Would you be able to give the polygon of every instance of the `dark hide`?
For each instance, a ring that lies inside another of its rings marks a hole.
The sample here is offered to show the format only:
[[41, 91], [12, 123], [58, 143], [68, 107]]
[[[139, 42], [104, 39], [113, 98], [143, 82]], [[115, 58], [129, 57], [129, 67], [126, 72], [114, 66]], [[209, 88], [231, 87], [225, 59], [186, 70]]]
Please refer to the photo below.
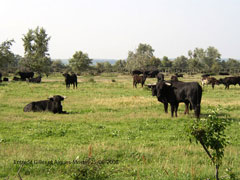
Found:
[[133, 70], [132, 73], [132, 75], [138, 75], [143, 74], [143, 72], [139, 70]]
[[184, 102], [187, 106], [190, 102], [190, 106], [191, 108], [191, 105], [195, 112], [195, 115], [198, 119], [200, 115], [200, 106], [202, 94], [202, 89], [200, 85], [196, 82], [171, 82], [171, 83], [164, 81], [159, 81], [156, 85], [155, 89], [152, 89], [152, 95], [157, 97], [160, 102], [164, 103], [164, 107], [168, 103], [170, 103], [171, 107], [171, 115], [173, 118], [174, 111], [177, 118], [177, 113], [178, 107], [180, 102]]
[[225, 85], [225, 89], [229, 89], [230, 84], [231, 85], [234, 85], [239, 84], [240, 86], [240, 77], [238, 76], [234, 77], [227, 77], [223, 79], [219, 79], [219, 84], [224, 84]]
[[133, 78], [133, 87], [137, 88], [137, 84], [141, 84], [143, 88], [143, 86], [146, 80], [146, 76], [142, 75], [144, 76], [134, 75]]
[[13, 80], [14, 81], [26, 81], [26, 79], [24, 80], [18, 77], [15, 77], [14, 75]]
[[33, 78], [34, 74], [34, 72], [18, 72], [18, 73], [20, 76], [22, 80], [26, 80], [28, 78]]
[[151, 71], [144, 71], [144, 73], [143, 74], [147, 76], [149, 78], [153, 78], [157, 77], [157, 76], [159, 72], [159, 70], [153, 70]]
[[64, 73], [63, 75], [65, 78], [66, 88], [70, 88], [71, 83], [72, 84], [74, 89], [76, 87], [77, 89], [77, 75], [73, 73], [74, 74], [69, 75], [68, 73]]
[[219, 81], [214, 77], [203, 77], [202, 80], [202, 85], [203, 87], [206, 83], [207, 85], [210, 84], [212, 85], [212, 88], [213, 90], [215, 85], [219, 85]]
[[36, 83], [40, 83], [41, 81], [41, 76], [39, 76], [35, 78], [31, 78], [27, 81], [29, 82]]
[[9, 80], [6, 76], [5, 78], [4, 76], [3, 81], [8, 82]]
[[163, 81], [164, 79], [164, 73], [163, 75], [160, 71], [157, 75], [157, 81]]
[[66, 111], [62, 111], [62, 108], [61, 101], [65, 100], [63, 99], [65, 98], [59, 95], [55, 95], [48, 100], [44, 100], [40, 101], [32, 102], [26, 105], [23, 110], [24, 112], [28, 112], [32, 111], [34, 112], [49, 111], [55, 113], [66, 113]]

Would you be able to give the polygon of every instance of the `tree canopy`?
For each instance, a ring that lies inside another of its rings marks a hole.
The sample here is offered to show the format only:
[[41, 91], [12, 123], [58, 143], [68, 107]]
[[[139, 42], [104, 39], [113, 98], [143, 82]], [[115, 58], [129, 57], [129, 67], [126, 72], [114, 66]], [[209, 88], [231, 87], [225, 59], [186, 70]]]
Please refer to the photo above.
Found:
[[45, 29], [37, 27], [35, 30], [30, 29], [27, 33], [22, 39], [24, 43], [24, 57], [21, 62], [26, 68], [26, 69], [39, 73], [39, 74], [44, 73], [48, 74], [50, 71], [51, 62], [49, 53], [48, 52], [48, 43], [50, 39], [47, 34]]
[[89, 58], [87, 53], [83, 53], [82, 51], [77, 51], [69, 61], [69, 64], [72, 69], [77, 72], [80, 73], [84, 71], [86, 71], [90, 69], [90, 64], [92, 64], [92, 59]]

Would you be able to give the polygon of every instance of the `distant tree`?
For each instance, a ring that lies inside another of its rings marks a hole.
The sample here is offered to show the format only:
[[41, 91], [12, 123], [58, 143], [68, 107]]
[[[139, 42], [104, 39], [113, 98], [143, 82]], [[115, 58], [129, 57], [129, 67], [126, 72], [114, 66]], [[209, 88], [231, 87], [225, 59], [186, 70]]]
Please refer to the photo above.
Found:
[[104, 72], [104, 64], [101, 62], [97, 62], [96, 65], [96, 69], [98, 73], [100, 73]]
[[188, 67], [188, 65], [187, 61], [188, 63], [188, 58], [184, 56], [180, 56], [176, 58], [173, 62], [173, 67], [177, 69], [187, 69]]
[[162, 66], [165, 67], [170, 67], [168, 68], [172, 67], [172, 63], [168, 58], [167, 56], [164, 56], [161, 62], [162, 62]]
[[90, 64], [92, 64], [92, 58], [91, 60], [88, 56], [88, 54], [84, 53], [81, 51], [77, 51], [69, 61], [69, 64], [72, 69], [77, 72], [80, 73], [84, 71], [86, 71], [90, 69]]
[[0, 48], [0, 68], [8, 69], [6, 68], [8, 68], [10, 64], [14, 63], [15, 57], [14, 53], [10, 50], [11, 47], [14, 41], [15, 40], [8, 40], [1, 43]]
[[48, 43], [50, 39], [46, 33], [45, 29], [37, 27], [35, 30], [30, 29], [28, 32], [22, 39], [24, 43], [24, 57], [21, 62], [21, 64], [30, 70], [36, 72], [40, 74], [43, 73], [47, 74], [50, 72], [51, 62], [50, 57], [48, 53]]
[[154, 55], [151, 59], [150, 58], [147, 64], [148, 69], [157, 69], [162, 66], [162, 62], [161, 62], [160, 58], [156, 58]]
[[146, 69], [146, 68], [149, 64], [150, 59], [154, 58], [153, 57], [153, 54], [154, 50], [151, 46], [146, 44], [142, 44], [140, 43], [138, 47], [135, 51], [136, 52], [129, 51], [128, 55], [127, 60], [126, 68], [130, 71], [134, 70], [135, 69]]
[[56, 61], [52, 61], [51, 67], [54, 73], [55, 72], [63, 72], [66, 68], [66, 67], [61, 60], [54, 60]]
[[114, 71], [118, 72], [122, 72], [126, 71], [126, 61], [124, 60], [118, 60], [118, 62], [117, 60], [113, 66]]
[[239, 69], [240, 67], [240, 62], [237, 60], [231, 58], [230, 57], [226, 63], [227, 68], [232, 69]]
[[105, 73], [106, 72], [112, 72], [113, 71], [112, 68], [112, 64], [111, 66], [110, 62], [106, 61], [108, 62], [104, 62], [103, 64]]
[[197, 67], [205, 71], [219, 71], [219, 70], [221, 67], [220, 63], [221, 55], [215, 47], [210, 46], [205, 50], [202, 48], [195, 48], [194, 51], [189, 50], [188, 53], [188, 54], [190, 58], [189, 60], [190, 60], [188, 64], [190, 63], [193, 64], [197, 64], [195, 63], [202, 65]]

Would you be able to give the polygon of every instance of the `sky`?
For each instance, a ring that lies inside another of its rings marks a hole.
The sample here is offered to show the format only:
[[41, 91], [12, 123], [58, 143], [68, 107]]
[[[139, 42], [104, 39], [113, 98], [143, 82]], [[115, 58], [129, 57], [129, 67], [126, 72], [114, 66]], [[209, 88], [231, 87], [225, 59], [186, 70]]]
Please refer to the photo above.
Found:
[[161, 58], [164, 56], [171, 58], [175, 58], [182, 55], [187, 56], [189, 50], [200, 48], [206, 49], [210, 46], [217, 48], [220, 53], [222, 58], [229, 58], [240, 59], [240, 0], [37, 0], [0, 0], [0, 43], [14, 38], [15, 42], [11, 49], [15, 53], [24, 56], [24, 51], [22, 37], [27, 33], [29, 29], [34, 29], [38, 26], [43, 27], [51, 38], [49, 42], [49, 52], [52, 59], [70, 59], [76, 51], [81, 51], [88, 54], [89, 58], [96, 59], [126, 59], [129, 51], [135, 51], [140, 43], [151, 45], [154, 50], [154, 56]]

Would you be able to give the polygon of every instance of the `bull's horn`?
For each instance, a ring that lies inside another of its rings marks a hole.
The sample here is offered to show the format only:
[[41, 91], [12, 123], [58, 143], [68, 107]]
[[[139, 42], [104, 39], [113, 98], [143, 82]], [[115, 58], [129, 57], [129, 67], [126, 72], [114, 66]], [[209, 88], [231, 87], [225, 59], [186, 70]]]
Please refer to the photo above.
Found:
[[171, 86], [171, 83], [166, 82], [164, 83], [168, 86]]
[[64, 99], [68, 98], [66, 97], [68, 96], [63, 96]]

